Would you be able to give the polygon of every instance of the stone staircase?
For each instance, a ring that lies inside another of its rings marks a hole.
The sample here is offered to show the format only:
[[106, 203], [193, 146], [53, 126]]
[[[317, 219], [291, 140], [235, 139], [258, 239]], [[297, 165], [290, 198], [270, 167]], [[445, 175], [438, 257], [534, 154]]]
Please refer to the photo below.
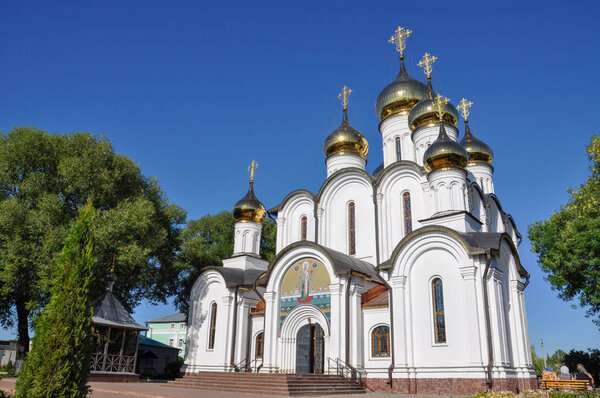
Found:
[[284, 374], [217, 372], [187, 373], [182, 377], [163, 385], [167, 387], [232, 392], [290, 396], [303, 395], [352, 394], [366, 393], [364, 388], [338, 375], [314, 374]]

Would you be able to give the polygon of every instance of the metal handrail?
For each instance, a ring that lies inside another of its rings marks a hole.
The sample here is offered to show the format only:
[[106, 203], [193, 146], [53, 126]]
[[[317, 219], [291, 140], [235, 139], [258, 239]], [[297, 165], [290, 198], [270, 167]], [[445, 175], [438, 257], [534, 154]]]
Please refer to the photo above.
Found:
[[356, 383], [359, 387], [363, 387], [362, 377], [360, 373], [357, 369], [338, 358], [333, 359], [329, 357], [327, 359], [328, 368], [327, 372], [332, 375], [332, 369], [335, 369], [335, 374], [342, 377], [347, 380], [352, 384]]
[[261, 363], [262, 359], [258, 358], [249, 362], [247, 366], [246, 365], [246, 369], [249, 369], [250, 372], [258, 372], [258, 365]]
[[241, 372], [245, 371], [245, 366], [246, 358], [243, 359], [243, 360], [233, 366], [232, 365], [228, 371], [229, 372]]

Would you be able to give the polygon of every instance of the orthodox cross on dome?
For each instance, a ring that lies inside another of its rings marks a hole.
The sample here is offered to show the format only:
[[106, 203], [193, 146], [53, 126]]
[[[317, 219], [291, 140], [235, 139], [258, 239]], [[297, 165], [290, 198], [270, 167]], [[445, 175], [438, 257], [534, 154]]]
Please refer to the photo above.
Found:
[[344, 86], [342, 91], [338, 96], [339, 99], [341, 99], [342, 107], [343, 105], [343, 110], [345, 111], [347, 110], [347, 106], [349, 102], [348, 99], [349, 96], [353, 91], [349, 88], [345, 86]]
[[396, 51], [400, 53], [400, 58], [402, 59], [404, 58], [403, 53], [406, 47], [406, 39], [411, 35], [412, 31], [403, 27], [399, 26], [395, 31], [395, 34], [391, 36], [388, 42], [394, 44], [396, 48]]
[[250, 173], [250, 184], [253, 184], [254, 180], [255, 170], [259, 165], [255, 160], [252, 160], [252, 161], [249, 167], [248, 166], [248, 170]]
[[434, 100], [434, 103], [433, 103], [435, 111], [437, 115], [441, 122], [444, 115], [446, 113], [444, 108], [445, 106], [449, 101], [449, 99], [442, 96], [438, 94]]
[[470, 113], [469, 110], [470, 108], [473, 104], [474, 103], [464, 98], [462, 98], [457, 107], [466, 122], [468, 121], [468, 117]]
[[422, 67], [427, 77], [427, 79], [430, 79], [430, 77], [432, 70], [432, 65], [437, 59], [437, 57], [427, 53], [426, 52], [422, 59], [418, 64], [418, 66]]

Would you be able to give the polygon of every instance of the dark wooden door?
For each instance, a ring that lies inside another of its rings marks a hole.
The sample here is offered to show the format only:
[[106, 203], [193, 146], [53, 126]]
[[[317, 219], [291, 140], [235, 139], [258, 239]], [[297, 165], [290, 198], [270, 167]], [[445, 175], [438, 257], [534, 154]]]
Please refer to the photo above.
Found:
[[314, 369], [313, 373], [322, 374], [324, 371], [324, 332], [322, 328], [321, 328], [319, 324], [315, 324], [314, 327]]
[[309, 324], [300, 328], [297, 335], [296, 342], [297, 347], [296, 352], [296, 373], [312, 373], [313, 365], [312, 345], [313, 341], [313, 326]]

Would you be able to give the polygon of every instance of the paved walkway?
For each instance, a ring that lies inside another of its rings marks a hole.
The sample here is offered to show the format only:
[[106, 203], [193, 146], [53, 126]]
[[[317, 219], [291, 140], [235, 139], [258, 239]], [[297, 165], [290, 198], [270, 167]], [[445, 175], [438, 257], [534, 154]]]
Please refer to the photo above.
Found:
[[[199, 397], [206, 398], [246, 398], [277, 397], [270, 395], [237, 393], [186, 389], [165, 387], [158, 383], [145, 382], [137, 383], [122, 383], [90, 382], [91, 389], [90, 398], [115, 398], [119, 396], [128, 397], [153, 398], [195, 398]], [[388, 398], [404, 396], [399, 394], [373, 393], [368, 394], [346, 395], [327, 395], [322, 397], [332, 398], [365, 397]], [[14, 393], [15, 378], [5, 378], [0, 380], [0, 390], [10, 393]], [[411, 398], [427, 398], [432, 396], [420, 395], [407, 395]], [[445, 396], [433, 396], [436, 398], [442, 398]]]

